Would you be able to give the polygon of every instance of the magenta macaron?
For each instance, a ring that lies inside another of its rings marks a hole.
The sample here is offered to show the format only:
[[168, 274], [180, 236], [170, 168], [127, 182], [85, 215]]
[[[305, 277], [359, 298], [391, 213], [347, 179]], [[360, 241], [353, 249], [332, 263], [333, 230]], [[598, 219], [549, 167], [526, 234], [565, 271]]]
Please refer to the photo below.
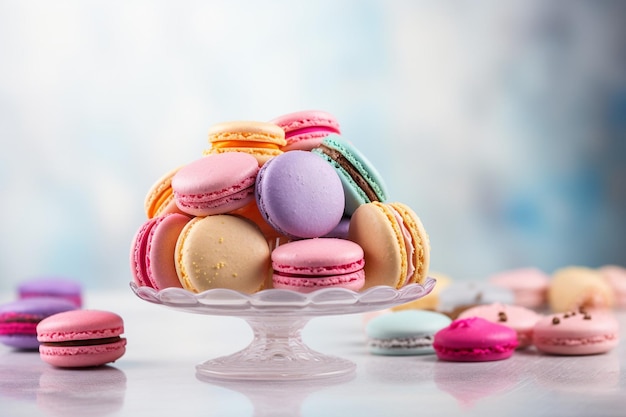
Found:
[[72, 368], [97, 366], [112, 362], [120, 358], [125, 353], [126, 339], [120, 336], [124, 333], [123, 319], [118, 315], [109, 311], [93, 310], [75, 310], [54, 315], [42, 320], [37, 327], [37, 338], [40, 343], [39, 351], [42, 360], [54, 366]]
[[130, 257], [131, 270], [134, 282], [139, 286], [148, 286], [158, 290], [171, 287], [182, 287], [176, 271], [174, 259], [176, 244], [180, 234], [190, 220], [188, 216], [176, 213], [171, 213], [147, 220], [137, 232], [131, 244]]
[[495, 323], [479, 317], [454, 320], [449, 326], [437, 332], [434, 339], [433, 346], [437, 355], [440, 360], [460, 362], [474, 362], [502, 360], [511, 357], [518, 345], [517, 333], [510, 327]]
[[36, 327], [42, 320], [52, 315], [63, 312], [73, 310], [78, 308], [73, 302], [63, 299], [55, 297], [31, 297], [33, 298], [20, 299], [0, 306], [0, 342], [8, 346], [20, 349], [36, 349], [39, 345], [37, 338]]
[[363, 287], [365, 278], [363, 269], [364, 265], [363, 251], [359, 245], [348, 240], [333, 238], [317, 238], [293, 241], [279, 246], [271, 253], [273, 273], [273, 287], [277, 289], [286, 289], [304, 293], [308, 293], [319, 289], [335, 287], [357, 291]]
[[284, 130], [287, 144], [282, 147], [283, 151], [298, 150], [310, 150], [319, 145], [325, 137], [331, 134], [340, 134], [340, 127], [336, 118], [331, 114], [327, 112], [318, 110], [306, 110], [282, 115], [270, 121], [280, 127]]
[[342, 219], [345, 204], [343, 188], [339, 177], [335, 170], [320, 157], [310, 152], [295, 150], [281, 154], [267, 161], [260, 170], [257, 176], [255, 194], [258, 208], [265, 221], [281, 234], [293, 238], [312, 238], [324, 236], [335, 228]]
[[216, 214], [222, 214], [242, 207], [254, 200], [254, 185], [259, 168], [257, 160], [254, 156], [240, 152], [226, 152], [218, 154], [211, 154], [194, 161], [180, 168], [173, 177], [171, 183], [176, 204], [182, 212], [195, 216], [204, 216]]

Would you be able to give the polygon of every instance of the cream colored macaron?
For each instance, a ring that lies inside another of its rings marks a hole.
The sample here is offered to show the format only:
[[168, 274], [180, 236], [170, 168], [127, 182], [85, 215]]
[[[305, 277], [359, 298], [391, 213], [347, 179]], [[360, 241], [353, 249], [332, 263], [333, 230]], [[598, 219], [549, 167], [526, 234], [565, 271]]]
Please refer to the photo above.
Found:
[[270, 269], [270, 250], [266, 239], [257, 226], [245, 219], [236, 216], [223, 214], [204, 217], [197, 217], [190, 221], [181, 232], [176, 245], [175, 256], [176, 271], [184, 288], [195, 293], [217, 288], [225, 288], [247, 293], [253, 293], [262, 289]]
[[569, 266], [558, 270], [553, 273], [548, 292], [548, 301], [553, 312], [565, 312], [575, 310], [581, 307], [586, 308], [612, 308], [614, 304], [614, 295], [612, 289], [604, 279], [599, 271], [590, 268], [577, 266]]
[[398, 289], [408, 284], [415, 283], [423, 284], [426, 280], [430, 261], [430, 247], [429, 238], [419, 218], [413, 210], [403, 203], [391, 203], [371, 202], [359, 206], [351, 217], [348, 235], [349, 239], [357, 243], [363, 248], [365, 256], [365, 282], [364, 289], [380, 285], [390, 286]]

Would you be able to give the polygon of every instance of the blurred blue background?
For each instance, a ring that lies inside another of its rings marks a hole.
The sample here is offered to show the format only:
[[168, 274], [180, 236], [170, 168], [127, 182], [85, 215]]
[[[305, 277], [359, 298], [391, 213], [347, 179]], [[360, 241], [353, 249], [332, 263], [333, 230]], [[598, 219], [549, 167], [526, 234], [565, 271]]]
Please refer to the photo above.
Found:
[[626, 261], [626, 3], [617, 1], [288, 1], [0, 1], [0, 188], [4, 196], [0, 228], [0, 290], [11, 291], [19, 280], [48, 275], [66, 276], [84, 282], [88, 288], [124, 288], [130, 280], [128, 257], [131, 238], [144, 220], [143, 199], [150, 185], [168, 170], [199, 157], [207, 145], [207, 127], [228, 120], [268, 120], [284, 113], [307, 109], [327, 110], [339, 119], [345, 137], [355, 143], [386, 177], [392, 200], [406, 202], [419, 214], [432, 240], [432, 268], [459, 280], [481, 278], [499, 270], [533, 265], [549, 272], [568, 264], [595, 266]]

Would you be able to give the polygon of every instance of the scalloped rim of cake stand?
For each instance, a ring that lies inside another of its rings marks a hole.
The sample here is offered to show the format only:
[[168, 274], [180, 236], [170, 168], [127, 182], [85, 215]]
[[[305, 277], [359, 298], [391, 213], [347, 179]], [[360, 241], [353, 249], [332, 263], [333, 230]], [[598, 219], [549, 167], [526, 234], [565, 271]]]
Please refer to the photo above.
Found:
[[387, 286], [377, 286], [358, 292], [340, 288], [327, 288], [308, 293], [299, 293], [291, 290], [275, 289], [263, 290], [252, 294], [248, 294], [228, 289], [211, 289], [197, 294], [181, 288], [167, 288], [159, 291], [150, 287], [138, 286], [132, 281], [129, 286], [137, 296], [145, 301], [184, 311], [212, 315], [219, 315], [243, 317], [250, 315], [271, 315], [276, 314], [300, 317], [311, 317], [327, 315], [350, 314], [378, 310], [405, 303], [424, 297], [435, 287], [436, 279], [428, 277], [423, 284], [410, 284], [399, 289]]
[[245, 319], [252, 328], [254, 336], [249, 346], [233, 354], [209, 360], [196, 366], [197, 375], [206, 380], [288, 381], [321, 379], [345, 376], [355, 372], [357, 365], [348, 360], [314, 351], [303, 342], [300, 333], [310, 318], [319, 316], [358, 313], [383, 309], [415, 300], [429, 294], [436, 283], [436, 279], [428, 278], [424, 284], [411, 284], [399, 289], [386, 286], [377, 286], [359, 292], [338, 288], [321, 289], [307, 294], [299, 293], [290, 290], [270, 289], [251, 294], [247, 294], [227, 289], [214, 289], [196, 294], [181, 288], [169, 288], [158, 291], [149, 287], [139, 287], [133, 282], [129, 283], [133, 291], [142, 300], [183, 311], [211, 315], [233, 316]]

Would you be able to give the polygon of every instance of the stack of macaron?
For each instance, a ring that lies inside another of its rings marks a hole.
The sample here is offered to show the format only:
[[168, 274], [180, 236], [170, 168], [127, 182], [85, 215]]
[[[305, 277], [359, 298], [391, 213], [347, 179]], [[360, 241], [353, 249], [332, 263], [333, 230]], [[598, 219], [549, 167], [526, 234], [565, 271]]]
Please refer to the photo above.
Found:
[[424, 284], [428, 273], [430, 253], [429, 238], [417, 214], [406, 204], [388, 201], [387, 188], [377, 169], [349, 140], [345, 139], [334, 116], [324, 111], [301, 111], [280, 116], [268, 122], [254, 121], [238, 121], [218, 123], [209, 128], [209, 146], [198, 159], [165, 173], [149, 190], [145, 200], [146, 221], [138, 228], [131, 245], [130, 262], [134, 284], [159, 290], [175, 287], [198, 293], [219, 287], [248, 293], [269, 289], [283, 289], [306, 293], [325, 288], [342, 288], [357, 291], [380, 285], [400, 288], [413, 283]]
[[17, 300], [0, 305], [0, 342], [10, 347], [21, 350], [38, 351], [42, 360], [54, 366], [68, 368], [79, 368], [97, 366], [113, 362], [125, 354], [126, 339], [122, 336], [124, 330], [123, 318], [113, 312], [98, 310], [83, 309], [82, 286], [77, 281], [61, 278], [39, 278], [22, 282], [17, 289]]

